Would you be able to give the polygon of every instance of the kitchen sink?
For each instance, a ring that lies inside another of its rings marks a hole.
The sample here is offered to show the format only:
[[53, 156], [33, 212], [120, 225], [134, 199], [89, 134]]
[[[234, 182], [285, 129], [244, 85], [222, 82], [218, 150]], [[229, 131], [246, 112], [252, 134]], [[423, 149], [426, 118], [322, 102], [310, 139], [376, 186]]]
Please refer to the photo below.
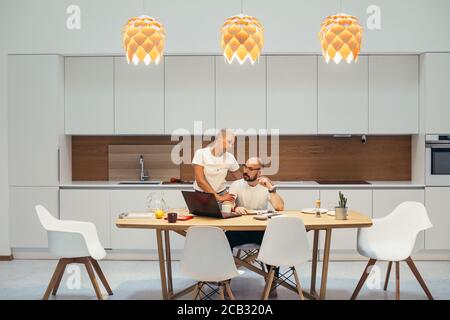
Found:
[[158, 185], [162, 184], [162, 181], [156, 180], [151, 180], [147, 181], [121, 181], [117, 183], [120, 185]]

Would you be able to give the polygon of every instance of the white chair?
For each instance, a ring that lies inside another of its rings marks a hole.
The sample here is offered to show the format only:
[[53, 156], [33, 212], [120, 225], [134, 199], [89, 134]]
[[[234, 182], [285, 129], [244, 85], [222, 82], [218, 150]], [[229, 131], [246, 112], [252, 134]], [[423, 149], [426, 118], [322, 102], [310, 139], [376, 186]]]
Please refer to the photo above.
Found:
[[[194, 294], [194, 299], [210, 299], [215, 293], [219, 293], [222, 299], [224, 299], [224, 288], [229, 297], [234, 300], [234, 296], [230, 287], [230, 280], [240, 274], [235, 265], [231, 249], [227, 239], [222, 229], [215, 227], [190, 227], [187, 232], [185, 244], [181, 261], [181, 271], [188, 276], [198, 281]], [[205, 290], [203, 290], [204, 286], [211, 288], [211, 292], [207, 294]], [[211, 285], [218, 286], [215, 288]]]
[[296, 288], [300, 298], [303, 300], [304, 298], [299, 278], [295, 267], [307, 261], [310, 256], [310, 252], [305, 227], [303, 222], [300, 218], [294, 217], [279, 216], [271, 219], [267, 226], [259, 252], [257, 259], [269, 266], [269, 272], [262, 298], [267, 301], [274, 281], [275, 269], [281, 267], [288, 267], [291, 274], [286, 276], [287, 272], [282, 276], [277, 278], [275, 282], [275, 288], [294, 274]]
[[408, 201], [400, 204], [388, 215], [379, 219], [373, 219], [373, 225], [369, 228], [362, 228], [358, 229], [357, 244], [357, 249], [360, 254], [370, 259], [351, 298], [355, 300], [358, 294], [371, 271], [377, 260], [389, 261], [387, 275], [385, 281], [384, 290], [387, 289], [392, 262], [395, 262], [396, 270], [396, 299], [400, 299], [399, 268], [400, 261], [405, 261], [411, 270], [430, 300], [434, 299], [410, 256], [413, 252], [417, 236], [422, 231], [432, 227], [426, 209], [422, 203]]
[[98, 299], [103, 299], [100, 289], [97, 283], [93, 268], [95, 270], [109, 295], [113, 294], [111, 289], [97, 261], [103, 259], [106, 253], [98, 238], [95, 225], [89, 222], [67, 221], [61, 221], [50, 214], [46, 208], [39, 204], [35, 208], [38, 216], [41, 223], [48, 233], [48, 244], [50, 251], [54, 256], [60, 259], [45, 293], [43, 299], [47, 300], [51, 292], [55, 296], [58, 289], [66, 267], [70, 263], [79, 263], [84, 264], [94, 288], [96, 295]]

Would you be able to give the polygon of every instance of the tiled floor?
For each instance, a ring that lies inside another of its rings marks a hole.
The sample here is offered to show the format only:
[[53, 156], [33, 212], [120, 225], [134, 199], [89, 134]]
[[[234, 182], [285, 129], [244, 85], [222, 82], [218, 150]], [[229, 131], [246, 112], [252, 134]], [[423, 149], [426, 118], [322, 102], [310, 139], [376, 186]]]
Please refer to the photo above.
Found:
[[[153, 261], [101, 261], [100, 263], [114, 293], [109, 299], [161, 299], [158, 262]], [[15, 260], [10, 262], [0, 262], [0, 299], [41, 299], [56, 264], [55, 260]], [[329, 275], [327, 299], [349, 299], [356, 284], [365, 266], [365, 262], [347, 262], [331, 262], [329, 268]], [[416, 265], [427, 283], [435, 299], [450, 299], [450, 262], [417, 262]], [[60, 287], [58, 295], [52, 299], [96, 299], [84, 268], [80, 266], [81, 284], [80, 289], [74, 289], [77, 271], [69, 274], [67, 270]], [[262, 277], [248, 271], [232, 281], [232, 289], [237, 299], [259, 299], [264, 285]], [[358, 299], [395, 299], [394, 290], [395, 286], [394, 267], [392, 271], [390, 285], [387, 292], [382, 290], [387, 263], [380, 263], [371, 283], [371, 288], [364, 286]], [[405, 263], [401, 266], [401, 299], [426, 299], [425, 295]], [[180, 274], [179, 265], [176, 261], [173, 266], [175, 291], [193, 283], [193, 281]], [[310, 265], [305, 265], [298, 269], [303, 286], [309, 289], [309, 279]], [[283, 288], [278, 288], [278, 299], [297, 299], [295, 294]], [[191, 295], [186, 295], [184, 299], [191, 299]], [[377, 289], [377, 284], [382, 289]]]

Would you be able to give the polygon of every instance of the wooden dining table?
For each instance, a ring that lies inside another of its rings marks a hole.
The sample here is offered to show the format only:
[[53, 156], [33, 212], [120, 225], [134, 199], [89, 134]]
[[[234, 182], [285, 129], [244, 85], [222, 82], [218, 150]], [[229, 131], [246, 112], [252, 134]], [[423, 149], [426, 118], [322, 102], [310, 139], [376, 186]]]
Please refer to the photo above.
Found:
[[[173, 288], [171, 251], [170, 244], [170, 231], [185, 236], [188, 228], [194, 226], [209, 226], [218, 227], [226, 231], [265, 231], [269, 220], [256, 220], [253, 215], [244, 215], [239, 217], [224, 219], [196, 216], [190, 220], [171, 223], [164, 219], [148, 218], [143, 219], [129, 218], [120, 218], [116, 220], [117, 228], [152, 229], [156, 231], [162, 294], [163, 299], [175, 299], [185, 295], [195, 289], [195, 284], [178, 292], [174, 293]], [[332, 229], [364, 228], [372, 226], [372, 220], [362, 213], [349, 210], [347, 220], [336, 220], [334, 216], [323, 214], [319, 217], [299, 211], [282, 211], [282, 215], [299, 217], [303, 220], [306, 230], [313, 233], [311, 280], [309, 292], [303, 291], [306, 298], [313, 299], [325, 299], [326, 295], [328, 270], [332, 235]], [[320, 231], [325, 231], [321, 282], [319, 295], [316, 291], [316, 280], [319, 249], [319, 235]], [[252, 264], [248, 258], [243, 259], [235, 256], [235, 262], [238, 267], [244, 267], [267, 278], [268, 273]], [[279, 280], [279, 284], [297, 293], [296, 288], [285, 282]]]

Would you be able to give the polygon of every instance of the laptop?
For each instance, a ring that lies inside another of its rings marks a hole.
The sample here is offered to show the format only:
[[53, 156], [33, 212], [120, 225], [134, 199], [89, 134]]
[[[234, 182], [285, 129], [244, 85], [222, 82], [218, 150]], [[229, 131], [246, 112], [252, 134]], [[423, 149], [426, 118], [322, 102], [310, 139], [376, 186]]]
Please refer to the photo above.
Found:
[[242, 215], [233, 212], [229, 213], [222, 213], [216, 199], [214, 195], [210, 193], [199, 192], [193, 191], [182, 191], [183, 196], [188, 208], [190, 213], [199, 216], [203, 216], [217, 218], [227, 218], [238, 217]]

